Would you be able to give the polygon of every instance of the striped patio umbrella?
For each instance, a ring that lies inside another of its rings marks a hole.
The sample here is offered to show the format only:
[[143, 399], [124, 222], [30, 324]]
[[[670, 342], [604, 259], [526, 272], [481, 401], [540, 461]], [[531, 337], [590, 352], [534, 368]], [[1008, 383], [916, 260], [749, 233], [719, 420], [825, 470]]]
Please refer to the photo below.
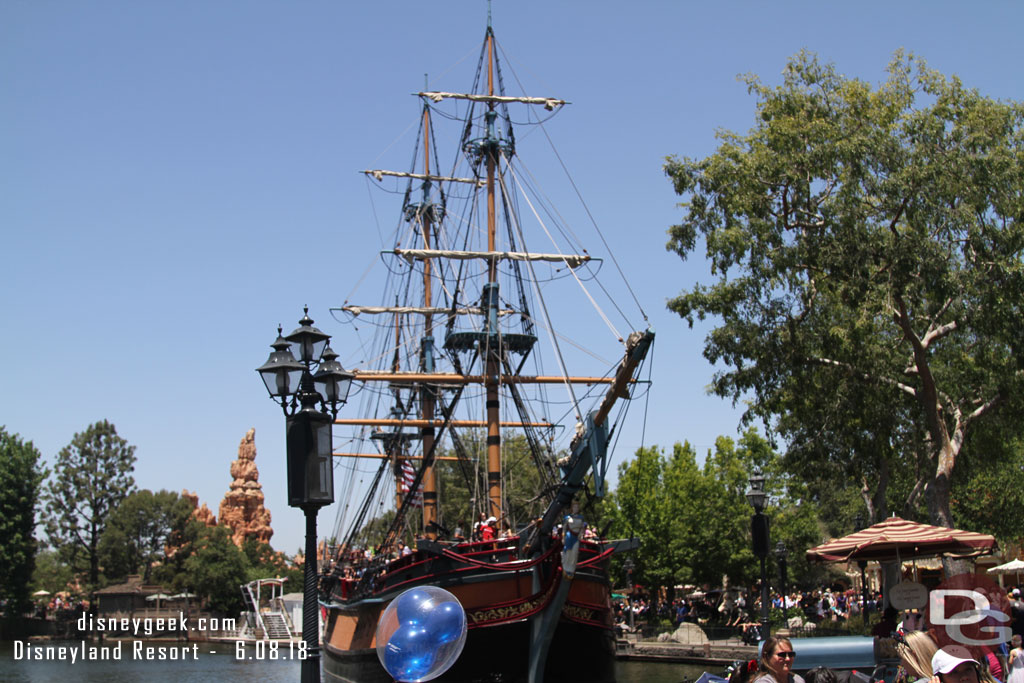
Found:
[[996, 547], [995, 538], [990, 535], [912, 522], [896, 517], [892, 517], [882, 522], [844, 537], [830, 541], [807, 551], [806, 555], [809, 561], [830, 562], [843, 562], [853, 560], [893, 561], [916, 558], [942, 556], [961, 558], [975, 557], [993, 552]]

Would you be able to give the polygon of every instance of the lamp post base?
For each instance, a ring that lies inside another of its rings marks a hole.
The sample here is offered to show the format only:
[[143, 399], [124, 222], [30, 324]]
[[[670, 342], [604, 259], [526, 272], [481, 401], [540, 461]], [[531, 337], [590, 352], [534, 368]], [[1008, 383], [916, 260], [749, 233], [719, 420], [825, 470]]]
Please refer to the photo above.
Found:
[[306, 646], [307, 657], [301, 664], [301, 683], [320, 683], [320, 671], [321, 667], [319, 634], [318, 577], [318, 569], [316, 540], [317, 515], [319, 506], [308, 506], [304, 508], [306, 525], [302, 636]]
[[761, 632], [762, 640], [766, 640], [769, 636], [770, 620], [769, 616], [770, 600], [770, 595], [767, 581], [766, 560], [766, 556], [762, 555], [760, 558], [761, 564], [761, 578], [762, 584], [761, 599], [762, 609]]

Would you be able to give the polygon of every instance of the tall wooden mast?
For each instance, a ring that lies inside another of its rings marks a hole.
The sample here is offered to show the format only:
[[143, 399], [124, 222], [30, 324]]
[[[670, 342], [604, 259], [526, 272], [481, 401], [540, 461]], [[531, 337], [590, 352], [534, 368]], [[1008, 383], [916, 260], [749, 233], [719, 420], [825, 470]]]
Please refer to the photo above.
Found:
[[[406, 455], [405, 441], [397, 438], [386, 451], [392, 456], [392, 464], [396, 468], [395, 487], [395, 493], [396, 507], [400, 507], [404, 496], [403, 477], [401, 471], [402, 458]], [[402, 319], [402, 314], [395, 312], [394, 317], [394, 355], [392, 361], [392, 368], [394, 373], [398, 373], [401, 369], [400, 358]]]
[[[500, 349], [492, 345], [486, 356], [486, 397], [488, 488], [489, 512], [496, 517], [501, 517], [502, 506], [500, 409], [499, 394], [499, 377], [501, 372]], [[495, 171], [498, 146], [495, 125], [496, 114], [494, 101], [489, 101], [486, 118], [488, 142], [486, 159], [487, 169], [487, 213], [488, 249], [492, 252], [496, 251]], [[488, 285], [485, 289], [483, 308], [496, 308], [498, 300], [497, 260], [491, 260], [488, 267]], [[489, 97], [494, 97], [494, 38], [492, 29], [488, 24], [487, 35], [487, 84]], [[497, 329], [488, 329], [491, 339], [498, 341]], [[498, 319], [487, 311], [488, 322], [496, 325]]]
[[[438, 505], [435, 472], [433, 466], [425, 463], [425, 471], [423, 477], [423, 528], [428, 537], [434, 538], [432, 523], [436, 523], [438, 519]], [[420, 358], [420, 371], [428, 373], [434, 371], [432, 313], [426, 313], [424, 325], [424, 336], [421, 341]], [[429, 194], [431, 180], [425, 180], [423, 186], [423, 197], [422, 208], [420, 212], [424, 249], [431, 249], [431, 231], [433, 212]], [[435, 398], [433, 385], [423, 383], [420, 388], [421, 418], [432, 422], [435, 416]], [[424, 145], [424, 174], [430, 177], [430, 109], [425, 104], [423, 117]], [[424, 263], [423, 279], [424, 287], [424, 307], [429, 309], [432, 305], [432, 266], [428, 258]], [[430, 452], [433, 446], [435, 434], [433, 425], [421, 427], [422, 451], [424, 455]]]

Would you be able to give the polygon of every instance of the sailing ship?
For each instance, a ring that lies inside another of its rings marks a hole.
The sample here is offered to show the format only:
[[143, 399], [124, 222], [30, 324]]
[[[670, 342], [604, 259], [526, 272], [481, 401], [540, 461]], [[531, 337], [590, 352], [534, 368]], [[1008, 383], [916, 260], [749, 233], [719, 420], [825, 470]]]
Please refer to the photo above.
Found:
[[[630, 402], [643, 394], [648, 382], [640, 376], [655, 336], [633, 296], [641, 326], [618, 327], [601, 305], [610, 290], [597, 278], [605, 262], [581, 247], [560, 213], [549, 207], [517, 155], [515, 124], [539, 126], [569, 103], [557, 98], [505, 94], [503, 61], [489, 18], [472, 89], [459, 93], [426, 90], [416, 93], [422, 105], [412, 164], [407, 171], [365, 170], [372, 185], [390, 183], [402, 201], [393, 245], [379, 255], [388, 271], [381, 305], [346, 304], [332, 311], [338, 320], [352, 324], [367, 359], [353, 369], [358, 391], [334, 427], [339, 472], [364, 472], [370, 478], [363, 503], [339, 505], [336, 558], [320, 585], [326, 617], [322, 647], [325, 671], [334, 681], [391, 681], [377, 660], [375, 635], [378, 619], [389, 602], [408, 589], [429, 584], [450, 590], [465, 608], [469, 633], [461, 657], [440, 681], [613, 681], [615, 648], [609, 572], [613, 554], [635, 549], [635, 540], [609, 541], [589, 529], [581, 509], [604, 494], [610, 444]], [[458, 136], [449, 173], [442, 167], [436, 122], [453, 123]], [[579, 293], [584, 303], [552, 303], [546, 290], [565, 285]], [[575, 321], [584, 308], [592, 308], [606, 335]], [[577, 344], [554, 325], [567, 318], [587, 339]], [[586, 359], [586, 372], [574, 374], [570, 352]], [[631, 323], [616, 302], [614, 316]], [[524, 461], [533, 468], [529, 476], [521, 474]]]

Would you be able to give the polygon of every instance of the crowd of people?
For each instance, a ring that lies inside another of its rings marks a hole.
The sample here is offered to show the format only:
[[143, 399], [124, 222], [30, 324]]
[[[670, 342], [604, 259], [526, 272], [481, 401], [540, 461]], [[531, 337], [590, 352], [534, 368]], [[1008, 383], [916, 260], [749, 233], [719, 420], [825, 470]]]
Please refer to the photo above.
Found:
[[[616, 614], [625, 618], [631, 609], [635, 620], [670, 620], [675, 626], [688, 622], [704, 626], [740, 627], [758, 622], [761, 614], [760, 595], [740, 589], [721, 591], [696, 592], [669, 600], [664, 596], [654, 603], [645, 597], [636, 597], [629, 605], [625, 599], [616, 603]], [[850, 591], [822, 588], [817, 590], [789, 592], [785, 595], [774, 593], [771, 598], [771, 608], [783, 610], [790, 615], [795, 608], [801, 612], [800, 623], [820, 625], [824, 622], [839, 622], [861, 613], [861, 596]], [[873, 611], [882, 598], [881, 594], [868, 596], [867, 609]]]
[[[1001, 657], [987, 647], [982, 651], [984, 656], [973, 657], [966, 649], [940, 648], [934, 637], [927, 631], [897, 632], [894, 638], [900, 661], [897, 683], [1024, 683], [1024, 651], [1021, 634], [1013, 634], [1005, 657]], [[793, 672], [799, 668], [792, 642], [786, 637], [770, 637], [765, 642], [759, 659], [735, 662], [730, 669], [729, 683], [838, 683], [842, 678], [853, 681], [853, 677], [847, 671], [843, 677], [827, 667], [817, 667], [807, 671], [805, 677]], [[876, 676], [864, 676], [863, 681], [878, 680]]]
[[[890, 606], [884, 609], [871, 630], [871, 635], [883, 638], [893, 638], [901, 661], [901, 676], [898, 683], [1024, 683], [1024, 603], [1018, 586], [1009, 590], [1011, 639], [996, 646], [979, 648], [977, 659], [966, 656], [934, 660], [940, 649], [928, 631], [923, 612], [916, 610], [897, 611]], [[705, 627], [724, 626], [757, 629], [760, 615], [760, 599], [742, 590], [695, 592], [670, 600], [664, 598], [653, 602], [645, 597], [616, 601], [616, 624], [621, 631], [628, 630], [630, 611], [638, 631], [645, 624], [672, 622], [675, 627], [688, 622]], [[825, 622], [840, 622], [863, 611], [861, 595], [850, 592], [824, 588], [819, 590], [772, 595], [772, 608], [784, 610], [790, 616], [796, 608], [803, 616], [787, 619], [786, 627], [793, 628], [799, 624], [821, 626]], [[792, 650], [786, 639], [773, 638], [768, 641], [782, 650], [778, 656], [771, 650], [761, 661], [737, 662], [733, 668], [734, 683], [792, 683], [792, 679], [766, 680], [774, 666], [780, 676]], [[882, 602], [882, 595], [868, 595], [867, 608], [872, 615]], [[756, 680], [749, 676], [756, 672], [760, 675]], [[821, 680], [814, 683], [835, 683], [828, 680]]]
[[[888, 606], [873, 630], [873, 635], [888, 640], [900, 663], [895, 683], [1024, 683], [1024, 607], [1020, 587], [1007, 590], [1010, 608], [1008, 625], [1011, 636], [1007, 642], [994, 645], [975, 645], [970, 649], [957, 645], [940, 647], [936, 633], [917, 610], [900, 612]], [[792, 672], [800, 669], [792, 643], [787, 637], [771, 637], [766, 639], [759, 659], [735, 661], [730, 668], [729, 683], [838, 683], [842, 681], [854, 681], [855, 672], [836, 672], [824, 667], [810, 669], [804, 678]], [[842, 613], [842, 601], [830, 599], [830, 592], [814, 592], [788, 604], [787, 598], [776, 597], [772, 604], [779, 607], [801, 607], [811, 616], [823, 618], [831, 614], [833, 618]], [[676, 608], [684, 621], [691, 612], [682, 600]], [[871, 676], [860, 674], [860, 679], [866, 683], [881, 679], [880, 671]], [[736, 602], [739, 609], [745, 607], [741, 593]], [[859, 601], [847, 601], [848, 608]]]

